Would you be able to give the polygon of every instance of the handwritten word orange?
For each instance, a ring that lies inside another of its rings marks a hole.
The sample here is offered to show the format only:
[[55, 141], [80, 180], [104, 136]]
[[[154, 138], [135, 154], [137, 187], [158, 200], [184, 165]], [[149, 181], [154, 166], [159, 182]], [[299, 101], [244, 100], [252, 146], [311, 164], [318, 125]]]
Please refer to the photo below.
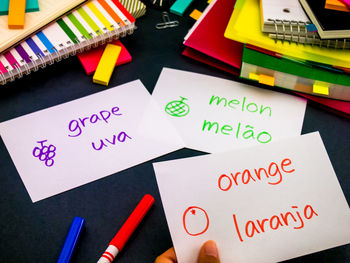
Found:
[[[264, 218], [260, 220], [259, 219], [255, 220], [250, 220], [245, 223], [245, 231], [241, 232], [239, 225], [237, 217], [234, 213], [233, 218], [235, 226], [236, 231], [240, 241], [244, 243], [244, 240], [241, 233], [245, 234], [247, 238], [251, 238], [255, 236], [253, 235], [264, 233], [270, 229], [273, 230], [277, 230], [282, 227], [293, 227], [293, 229], [301, 229], [305, 226], [303, 218], [309, 220], [314, 216], [319, 216], [315, 211], [311, 205], [306, 205], [302, 214], [297, 210], [289, 211], [285, 213], [281, 213], [278, 215], [274, 215], [269, 218]], [[290, 206], [294, 209], [298, 209], [298, 206]]]
[[230, 176], [226, 174], [221, 175], [218, 180], [218, 185], [219, 189], [223, 191], [227, 191], [236, 186], [238, 187], [239, 184], [248, 184], [251, 182], [255, 182], [260, 181], [266, 179], [270, 185], [276, 185], [282, 182], [283, 172], [287, 174], [289, 173], [293, 173], [296, 169], [286, 168], [292, 164], [292, 160], [286, 158], [281, 161], [280, 166], [276, 162], [271, 162], [266, 169], [262, 168], [254, 169], [254, 171], [250, 171], [249, 169], [245, 169], [242, 171], [231, 173], [230, 172]]

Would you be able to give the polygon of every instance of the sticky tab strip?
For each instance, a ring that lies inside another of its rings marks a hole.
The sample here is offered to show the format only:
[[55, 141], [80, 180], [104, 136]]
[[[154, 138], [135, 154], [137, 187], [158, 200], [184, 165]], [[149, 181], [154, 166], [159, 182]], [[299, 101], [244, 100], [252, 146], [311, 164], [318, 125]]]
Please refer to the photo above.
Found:
[[317, 32], [318, 31], [315, 25], [313, 24], [309, 24], [305, 25], [305, 26], [308, 32]]
[[250, 79], [254, 80], [259, 81], [259, 75], [254, 73], [249, 73], [249, 79]]
[[8, 21], [8, 28], [11, 29], [23, 29], [24, 27], [25, 13], [26, 0], [10, 0], [9, 4]]
[[93, 77], [93, 81], [94, 83], [103, 85], [107, 86], [109, 82], [115, 66], [117, 60], [121, 50], [121, 47], [116, 45], [111, 44], [107, 44], [107, 45], [103, 53], [100, 61], [98, 65], [95, 73]]
[[184, 15], [183, 14], [192, 2], [194, 0], [177, 0], [170, 8], [170, 12], [176, 14], [180, 16]]
[[259, 83], [271, 86], [274, 86], [275, 79], [274, 77], [262, 74], [260, 74], [259, 77]]
[[313, 85], [313, 93], [315, 93], [325, 95], [329, 95], [329, 88], [328, 83], [323, 82], [319, 81], [315, 81]]
[[[38, 0], [26, 0], [26, 5], [25, 12], [34, 12], [39, 11], [39, 7]], [[9, 0], [0, 0], [0, 15], [8, 15], [9, 7]]]
[[202, 12], [198, 11], [200, 10], [194, 9], [190, 15], [190, 17], [196, 20], [198, 20], [202, 14]]
[[208, 0], [207, 2], [209, 5], [212, 1], [213, 0]]

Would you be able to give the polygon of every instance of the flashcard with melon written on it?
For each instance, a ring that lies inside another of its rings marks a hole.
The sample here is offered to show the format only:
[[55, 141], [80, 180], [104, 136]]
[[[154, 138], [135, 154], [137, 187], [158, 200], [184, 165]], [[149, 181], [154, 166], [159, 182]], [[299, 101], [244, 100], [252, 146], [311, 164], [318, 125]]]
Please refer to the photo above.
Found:
[[6, 146], [28, 192], [33, 202], [40, 200], [109, 175], [184, 147], [183, 143], [169, 121], [161, 115], [159, 109], [148, 92], [140, 81], [134, 81], [89, 96], [0, 123], [0, 134]]
[[298, 97], [251, 86], [236, 82], [200, 74], [167, 68], [163, 68], [152, 95], [162, 109], [163, 114], [169, 118], [176, 128], [188, 148], [211, 153], [235, 149], [258, 144], [267, 144], [273, 141], [293, 136], [300, 135], [306, 107], [306, 100]]
[[243, 263], [251, 263], [278, 262], [338, 246], [350, 243], [350, 210], [321, 139], [319, 133], [312, 133], [272, 143], [228, 152], [156, 163], [153, 164], [164, 210], [179, 263], [195, 263], [201, 246], [207, 239], [216, 241], [222, 263], [238, 262]]

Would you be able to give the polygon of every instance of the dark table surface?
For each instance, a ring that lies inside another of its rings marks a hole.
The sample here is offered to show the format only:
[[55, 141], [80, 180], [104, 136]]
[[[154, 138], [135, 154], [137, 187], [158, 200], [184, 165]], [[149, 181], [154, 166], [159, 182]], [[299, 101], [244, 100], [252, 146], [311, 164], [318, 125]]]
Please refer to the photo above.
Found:
[[[33, 204], [26, 190], [2, 140], [0, 142], [0, 262], [56, 262], [73, 217], [80, 216], [87, 221], [80, 241], [71, 262], [96, 262], [104, 251], [112, 238], [145, 193], [155, 196], [155, 204], [131, 238], [122, 252], [118, 256], [117, 262], [153, 262], [156, 257], [172, 245], [152, 166], [152, 162], [198, 155], [202, 153], [186, 149], [181, 150], [131, 168]], [[167, 67], [191, 71], [236, 80], [233, 76], [187, 58], [181, 55], [183, 38], [195, 21], [187, 16], [193, 8], [204, 9], [206, 1], [196, 0], [183, 17], [172, 16], [180, 21], [180, 26], [163, 30], [155, 30], [155, 24], [161, 21], [161, 11], [149, 7], [146, 15], [136, 21], [137, 29], [133, 34], [121, 40], [133, 57], [133, 62], [117, 67], [108, 87], [113, 87], [139, 78], [151, 93], [162, 68]], [[93, 84], [91, 76], [86, 76], [77, 58], [71, 57], [67, 59], [0, 88], [0, 122], [4, 121], [92, 94], [109, 88]], [[335, 115], [314, 104], [308, 104], [303, 125], [302, 134], [319, 130], [348, 203], [350, 200], [350, 121], [346, 118]], [[331, 249], [288, 261], [293, 262], [350, 262], [350, 245]]]

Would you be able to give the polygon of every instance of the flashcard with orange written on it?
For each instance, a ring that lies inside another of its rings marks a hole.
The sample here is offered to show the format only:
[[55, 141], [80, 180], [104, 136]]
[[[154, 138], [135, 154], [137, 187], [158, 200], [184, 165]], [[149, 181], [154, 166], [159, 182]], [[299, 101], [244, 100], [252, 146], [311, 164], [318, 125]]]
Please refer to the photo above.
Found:
[[321, 139], [319, 133], [312, 133], [269, 144], [228, 152], [156, 163], [153, 164], [162, 201], [171, 235], [179, 263], [195, 263], [201, 246], [206, 240], [214, 240], [217, 244], [222, 263], [238, 262], [243, 263], [251, 263], [278, 262], [338, 246], [350, 243], [350, 210]]

